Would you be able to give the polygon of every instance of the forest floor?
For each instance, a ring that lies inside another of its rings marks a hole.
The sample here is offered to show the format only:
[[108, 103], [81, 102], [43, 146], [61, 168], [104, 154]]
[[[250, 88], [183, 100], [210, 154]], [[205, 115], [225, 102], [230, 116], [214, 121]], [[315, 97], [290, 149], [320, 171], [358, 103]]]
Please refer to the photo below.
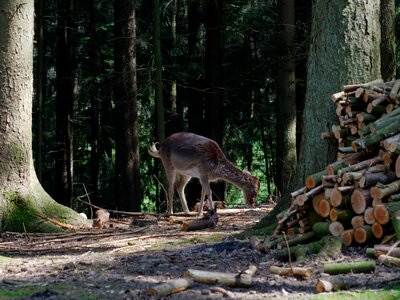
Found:
[[[269, 212], [268, 206], [255, 209], [223, 209], [219, 211], [219, 222], [214, 228], [193, 232], [183, 232], [179, 216], [172, 220], [165, 217], [158, 217], [157, 224], [140, 227], [131, 225], [131, 219], [112, 219], [112, 226], [105, 229], [96, 229], [73, 231], [56, 234], [31, 234], [1, 233], [0, 238], [0, 299], [147, 299], [152, 298], [145, 293], [148, 289], [172, 279], [183, 278], [185, 271], [192, 269], [234, 273], [246, 270], [251, 265], [255, 265], [257, 269], [251, 287], [223, 287], [219, 290], [213, 288], [217, 285], [196, 284], [190, 288], [167, 297], [169, 299], [216, 299], [226, 296], [242, 299], [309, 299], [315, 297], [315, 283], [321, 275], [321, 264], [314, 256], [300, 265], [314, 269], [314, 275], [306, 279], [273, 275], [268, 270], [271, 265], [288, 266], [287, 262], [280, 262], [268, 259], [266, 255], [251, 249], [248, 240], [235, 238], [235, 235], [251, 227]], [[356, 297], [357, 293], [367, 290], [369, 299], [381, 299], [384, 292], [386, 300], [390, 294], [395, 299], [399, 297], [400, 291], [391, 285], [400, 281], [400, 275], [397, 269], [378, 265], [374, 274], [358, 274], [360, 285], [340, 299], [363, 299]], [[340, 261], [352, 261], [366, 258], [360, 254], [360, 247], [344, 253]], [[325, 295], [317, 299], [327, 299]]]

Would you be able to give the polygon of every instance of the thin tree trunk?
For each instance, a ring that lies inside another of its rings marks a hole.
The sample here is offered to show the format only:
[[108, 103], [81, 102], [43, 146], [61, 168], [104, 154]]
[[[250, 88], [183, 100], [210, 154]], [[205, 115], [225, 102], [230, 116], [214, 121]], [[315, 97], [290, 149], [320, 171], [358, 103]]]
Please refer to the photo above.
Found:
[[74, 71], [73, 67], [74, 63], [73, 51], [72, 34], [74, 23], [72, 19], [73, 7], [73, 0], [58, 0], [57, 38], [56, 47], [56, 70], [57, 74], [56, 95], [56, 138], [55, 161], [55, 196], [56, 200], [65, 205], [70, 206], [73, 190], [73, 133], [72, 126], [74, 103], [74, 90], [75, 86]]
[[[188, 65], [189, 71], [188, 86], [185, 90], [188, 111], [187, 113], [188, 131], [205, 136], [204, 119], [204, 100], [203, 93], [199, 92], [202, 88], [204, 75], [195, 67], [201, 64], [201, 59], [200, 55], [201, 51], [198, 47], [200, 28], [202, 21], [202, 11], [201, 2], [197, 0], [188, 0], [188, 13], [187, 54], [188, 60], [192, 63]], [[187, 198], [188, 206], [190, 209], [194, 207], [201, 194], [201, 186], [198, 179], [192, 179], [187, 185], [185, 190]]]
[[90, 95], [90, 143], [91, 147], [90, 154], [90, 189], [92, 202], [97, 203], [97, 200], [99, 188], [100, 156], [99, 145], [100, 142], [99, 137], [100, 120], [99, 113], [100, 107], [99, 92], [100, 88], [96, 78], [102, 71], [100, 56], [100, 51], [98, 43], [98, 38], [96, 26], [97, 22], [97, 14], [95, 1], [91, 0], [89, 9], [90, 27], [90, 36], [91, 40], [90, 47], [90, 56], [92, 59], [92, 67], [93, 75], [91, 79], [92, 81]]
[[136, 36], [135, 1], [127, 0], [115, 0], [114, 5], [114, 14], [115, 24], [114, 31], [115, 35], [114, 54], [115, 82], [114, 86], [115, 104], [115, 135], [116, 147], [115, 170], [116, 196], [117, 208], [121, 210], [136, 211], [140, 211], [141, 201], [140, 170], [139, 145], [138, 139], [139, 135], [137, 108], [136, 54]]
[[380, 13], [381, 35], [381, 41], [380, 45], [381, 55], [381, 67], [382, 79], [387, 82], [396, 78], [396, 44], [395, 21], [395, 0], [381, 0]]
[[295, 11], [295, 0], [278, 0], [278, 25], [279, 27], [277, 39], [278, 49], [278, 60], [276, 80], [276, 99], [279, 99], [276, 103], [277, 113], [276, 117], [277, 121], [276, 131], [277, 137], [276, 177], [275, 182], [277, 188], [282, 194], [289, 188], [289, 184], [294, 173], [297, 161], [296, 148], [296, 108], [295, 87], [296, 89], [294, 54]]
[[[222, 60], [221, 37], [223, 0], [206, 0], [206, 18], [205, 67], [205, 79], [206, 83], [205, 96], [205, 124], [207, 136], [218, 143], [222, 148], [224, 132], [224, 124], [225, 116], [223, 112], [223, 107], [224, 93], [222, 79]], [[212, 190], [217, 200], [225, 200], [225, 195], [226, 186], [225, 182], [220, 182], [212, 184]]]
[[295, 13], [296, 27], [295, 38], [296, 50], [295, 57], [296, 55], [295, 67], [296, 89], [295, 96], [296, 94], [296, 109], [297, 113], [296, 120], [296, 140], [297, 158], [299, 154], [301, 142], [303, 123], [303, 112], [305, 104], [307, 79], [307, 65], [309, 49], [309, 44], [308, 40], [311, 24], [311, 20], [312, 2], [308, 0], [297, 0], [295, 3]]
[[161, 42], [160, 31], [161, 27], [160, 16], [160, 0], [153, 0], [153, 7], [154, 21], [153, 28], [154, 50], [154, 59], [155, 69], [154, 73], [155, 91], [156, 116], [157, 130], [157, 141], [162, 142], [165, 138], [165, 126], [164, 111], [162, 79], [162, 69], [161, 46]]
[[37, 50], [37, 61], [36, 84], [36, 128], [35, 163], [35, 167], [39, 181], [42, 182], [43, 180], [43, 171], [44, 167], [43, 162], [43, 112], [44, 106], [43, 97], [45, 77], [44, 52], [44, 9], [43, 0], [39, 0], [37, 3], [37, 28], [36, 32]]

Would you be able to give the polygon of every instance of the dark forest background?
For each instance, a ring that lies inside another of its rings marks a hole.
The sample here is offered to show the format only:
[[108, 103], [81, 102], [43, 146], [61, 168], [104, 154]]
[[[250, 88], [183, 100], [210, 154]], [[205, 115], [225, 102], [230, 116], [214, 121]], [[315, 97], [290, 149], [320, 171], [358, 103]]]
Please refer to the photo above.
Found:
[[[278, 131], [288, 123], [286, 111], [293, 111], [296, 116], [296, 149], [301, 143], [302, 115], [306, 93], [307, 63], [312, 13], [311, 0], [292, 1], [293, 6], [287, 6], [287, 1], [253, 0], [208, 0], [128, 1], [85, 0], [36, 0], [35, 48], [34, 129], [34, 154], [36, 171], [43, 186], [59, 202], [77, 208], [81, 205], [77, 198], [105, 207], [130, 210], [165, 211], [165, 197], [162, 186], [163, 179], [160, 161], [153, 160], [146, 152], [150, 144], [178, 131], [189, 131], [210, 137], [221, 145], [227, 157], [239, 168], [249, 170], [260, 179], [261, 186], [258, 203], [274, 200], [288, 189], [288, 175], [282, 176], [282, 153]], [[129, 133], [138, 144], [138, 154], [131, 181], [135, 189], [124, 198], [125, 190], [118, 182], [119, 170], [124, 167], [118, 159], [118, 149], [130, 148], [119, 128], [130, 120], [138, 131]], [[279, 71], [286, 68], [289, 61], [295, 73], [293, 100], [291, 105], [283, 105], [280, 96], [285, 88], [285, 80]], [[212, 187], [218, 198], [224, 198], [231, 206], [244, 204], [240, 191], [231, 185], [218, 184]], [[127, 88], [121, 71], [126, 65], [126, 60], [119, 61], [118, 52], [127, 50], [135, 64], [135, 84]], [[126, 34], [123, 26], [120, 32], [118, 22], [132, 21], [132, 9], [134, 13], [134, 35], [130, 36], [131, 44], [119, 43], [119, 37]], [[187, 187], [189, 206], [193, 206], [199, 194], [199, 186], [194, 179]], [[135, 99], [133, 114], [126, 121], [123, 106], [126, 99]]]

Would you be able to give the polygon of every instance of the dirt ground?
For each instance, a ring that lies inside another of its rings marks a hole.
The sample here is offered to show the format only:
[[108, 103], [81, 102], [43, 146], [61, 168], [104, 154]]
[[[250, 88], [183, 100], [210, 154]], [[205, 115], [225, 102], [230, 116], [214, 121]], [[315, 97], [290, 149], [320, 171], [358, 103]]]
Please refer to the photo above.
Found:
[[[268, 206], [255, 209], [224, 209], [219, 211], [219, 222], [215, 228], [193, 232], [183, 232], [180, 217], [169, 218], [159, 217], [156, 224], [149, 224], [143, 227], [131, 225], [132, 219], [113, 220], [112, 227], [79, 231], [71, 231], [58, 234], [31, 234], [1, 233], [0, 238], [0, 299], [151, 299], [146, 293], [148, 289], [171, 279], [182, 278], [188, 269], [192, 269], [236, 273], [246, 270], [252, 264], [258, 268], [250, 288], [232, 287], [223, 287], [219, 291], [214, 289], [215, 285], [196, 284], [190, 288], [167, 297], [169, 299], [216, 299], [229, 296], [244, 299], [288, 299], [299, 298], [306, 299], [315, 294], [315, 284], [317, 279], [321, 277], [321, 264], [314, 256], [300, 265], [314, 269], [314, 275], [307, 279], [274, 275], [267, 271], [271, 265], [288, 266], [287, 262], [279, 262], [268, 259], [266, 255], [251, 249], [247, 239], [236, 239], [234, 235], [255, 224], [269, 212]], [[358, 289], [372, 288], [378, 290], [391, 283], [400, 281], [400, 275], [396, 269], [378, 265], [374, 274], [360, 274]], [[362, 252], [362, 247], [344, 251], [343, 261], [366, 259], [356, 251]], [[224, 290], [230, 294], [223, 295]]]

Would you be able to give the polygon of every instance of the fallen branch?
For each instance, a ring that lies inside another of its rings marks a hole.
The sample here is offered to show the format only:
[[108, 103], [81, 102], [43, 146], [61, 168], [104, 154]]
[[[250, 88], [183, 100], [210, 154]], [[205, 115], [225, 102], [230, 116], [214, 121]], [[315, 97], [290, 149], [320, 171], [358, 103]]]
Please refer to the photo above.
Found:
[[53, 218], [48, 217], [44, 215], [37, 213], [37, 216], [42, 219], [55, 225], [58, 227], [65, 229], [75, 230], [78, 229], [82, 228], [82, 226], [77, 226], [69, 224], [63, 223]]
[[375, 245], [373, 249], [374, 251], [375, 256], [377, 257], [383, 254], [388, 255], [395, 257], [400, 258], [400, 248], [391, 246], [379, 245]]
[[284, 267], [272, 266], [268, 269], [271, 273], [283, 276], [294, 276], [309, 277], [313, 275], [313, 270], [309, 268], [297, 267], [289, 268], [291, 267]]
[[375, 261], [361, 261], [361, 262], [339, 263], [328, 263], [324, 264], [323, 268], [323, 272], [326, 273], [333, 275], [339, 274], [354, 273], [366, 273], [373, 272], [375, 269]]
[[218, 221], [218, 216], [216, 210], [210, 211], [210, 215], [208, 215], [201, 219], [194, 220], [188, 223], [186, 222], [183, 223], [183, 230], [186, 231], [194, 231], [212, 227], [215, 227]]
[[378, 256], [378, 260], [379, 262], [384, 264], [388, 266], [395, 266], [400, 267], [400, 258], [394, 257], [389, 255], [385, 255], [383, 254]]
[[348, 277], [350, 276], [333, 276], [326, 278], [322, 279], [318, 279], [317, 283], [315, 288], [318, 293], [324, 292], [328, 292], [346, 289], [353, 287], [358, 285], [357, 278], [354, 276]]
[[216, 293], [220, 293], [222, 294], [224, 298], [235, 298], [235, 297], [234, 293], [225, 289], [221, 287], [211, 287], [210, 290], [211, 292]]
[[193, 281], [189, 279], [184, 278], [180, 278], [180, 279], [171, 280], [148, 289], [146, 292], [147, 296], [163, 297], [185, 290], [192, 286], [193, 286]]
[[120, 211], [116, 210], [106, 209], [103, 208], [90, 203], [86, 201], [81, 199], [78, 196], [77, 200], [81, 202], [94, 208], [99, 209], [105, 210], [115, 214], [130, 216], [134, 216], [153, 215], [158, 215], [160, 214], [152, 213], [134, 212]]
[[207, 271], [198, 270], [192, 269], [188, 269], [185, 273], [185, 277], [190, 277], [193, 281], [206, 284], [218, 284], [225, 285], [233, 287], [239, 287], [237, 286], [246, 287], [250, 287], [252, 284], [252, 276], [248, 274], [240, 273], [242, 274], [227, 273]]

